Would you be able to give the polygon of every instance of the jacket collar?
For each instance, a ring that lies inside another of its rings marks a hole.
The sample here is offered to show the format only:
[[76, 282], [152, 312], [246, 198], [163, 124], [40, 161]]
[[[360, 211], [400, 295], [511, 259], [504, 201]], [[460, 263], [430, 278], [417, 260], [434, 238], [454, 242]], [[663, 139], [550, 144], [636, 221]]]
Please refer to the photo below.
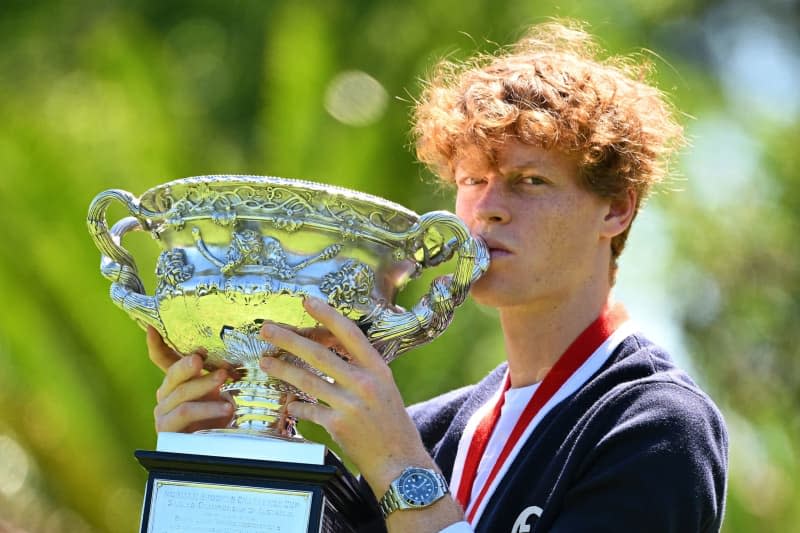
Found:
[[434, 459], [441, 469], [446, 479], [451, 479], [452, 473], [460, 439], [469, 420], [474, 413], [493, 396], [502, 384], [507, 368], [507, 363], [504, 362], [497, 367], [474, 387], [470, 394], [456, 413], [449, 428], [440, 442], [433, 450]]

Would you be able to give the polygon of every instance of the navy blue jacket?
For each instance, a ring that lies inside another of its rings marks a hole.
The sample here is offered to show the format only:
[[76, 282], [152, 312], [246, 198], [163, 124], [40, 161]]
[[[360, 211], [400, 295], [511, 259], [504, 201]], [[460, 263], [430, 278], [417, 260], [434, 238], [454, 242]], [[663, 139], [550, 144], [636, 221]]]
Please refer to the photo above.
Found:
[[[553, 533], [602, 532], [717, 532], [721, 526], [726, 488], [727, 436], [723, 418], [713, 403], [684, 372], [677, 368], [666, 353], [640, 335], [626, 337], [602, 368], [578, 391], [553, 408], [534, 431], [492, 497], [476, 527], [476, 532], [549, 532]], [[459, 440], [470, 416], [500, 387], [506, 368], [504, 363], [478, 384], [448, 393], [409, 408], [428, 449], [448, 480], [452, 473]]]

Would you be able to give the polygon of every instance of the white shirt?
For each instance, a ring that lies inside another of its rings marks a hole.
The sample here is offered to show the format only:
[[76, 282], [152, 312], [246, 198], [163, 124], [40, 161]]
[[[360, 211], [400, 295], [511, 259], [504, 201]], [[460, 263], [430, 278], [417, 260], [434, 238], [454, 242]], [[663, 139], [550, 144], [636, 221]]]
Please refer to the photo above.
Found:
[[504, 393], [505, 398], [499, 417], [478, 467], [471, 494], [471, 502], [476, 500], [510, 435], [519, 418], [538, 387], [540, 383], [536, 383], [528, 386], [517, 388], [510, 388]]
[[[472, 490], [471, 498], [473, 502], [477, 497], [517, 421], [538, 387], [539, 383], [519, 388], [511, 388], [505, 392], [504, 403], [498, 420], [479, 464]], [[439, 533], [472, 533], [473, 529], [467, 521], [461, 521], [442, 529]]]

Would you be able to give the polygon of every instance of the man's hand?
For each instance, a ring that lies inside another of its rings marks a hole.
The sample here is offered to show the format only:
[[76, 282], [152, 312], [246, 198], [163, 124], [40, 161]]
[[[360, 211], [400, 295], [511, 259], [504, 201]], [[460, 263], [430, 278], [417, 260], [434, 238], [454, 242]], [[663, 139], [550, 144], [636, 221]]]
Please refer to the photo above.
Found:
[[[433, 466], [432, 460], [424, 448], [416, 428], [407, 413], [389, 367], [355, 323], [320, 300], [308, 297], [304, 301], [305, 310], [323, 326], [313, 329], [310, 335], [271, 323], [265, 323], [261, 332], [263, 338], [302, 359], [312, 366], [333, 379], [332, 383], [305, 369], [272, 357], [262, 357], [261, 366], [269, 375], [288, 382], [321, 401], [316, 404], [295, 401], [288, 404], [289, 414], [319, 424], [327, 430], [357, 467], [379, 497], [407, 465]], [[344, 358], [336, 352], [345, 352]]]
[[150, 359], [167, 374], [157, 392], [157, 404], [154, 411], [156, 431], [161, 432], [192, 432], [203, 429], [221, 428], [226, 426], [230, 420], [233, 412], [233, 405], [221, 396], [220, 387], [231, 375], [224, 369], [219, 369], [209, 373], [203, 369], [203, 357], [199, 354], [183, 357], [167, 346], [155, 329], [149, 327], [147, 331], [147, 343]]
[[[261, 367], [270, 375], [288, 382], [307, 393], [318, 398], [321, 403], [290, 402], [287, 407], [291, 415], [317, 423], [327, 430], [357, 467], [379, 500], [406, 466], [437, 467], [425, 449], [415, 425], [406, 412], [402, 398], [387, 364], [356, 324], [322, 301], [310, 297], [303, 300], [306, 311], [321, 324], [320, 328], [298, 331], [265, 322], [261, 333], [263, 338], [298, 357], [333, 379], [333, 383], [305, 369], [273, 357], [262, 357]], [[434, 532], [463, 519], [462, 510], [449, 495], [427, 508], [410, 511], [398, 511], [390, 515], [387, 525], [390, 531]]]

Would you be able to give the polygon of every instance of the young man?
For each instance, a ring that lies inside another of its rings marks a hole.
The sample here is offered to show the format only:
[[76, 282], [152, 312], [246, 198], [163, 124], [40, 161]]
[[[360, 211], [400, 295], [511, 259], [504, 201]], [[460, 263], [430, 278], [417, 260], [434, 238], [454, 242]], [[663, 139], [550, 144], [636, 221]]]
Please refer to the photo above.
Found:
[[[666, 158], [683, 138], [665, 98], [624, 61], [599, 60], [593, 40], [579, 28], [552, 23], [537, 26], [513, 48], [462, 66], [445, 64], [436, 72], [416, 107], [415, 124], [418, 156], [444, 180], [456, 185], [456, 211], [474, 234], [486, 240], [491, 254], [491, 268], [471, 289], [477, 302], [498, 309], [508, 360], [477, 385], [454, 391], [406, 410], [390, 370], [356, 326], [322, 302], [308, 299], [305, 308], [331, 333], [312, 340], [272, 324], [265, 325], [261, 335], [336, 379], [331, 384], [304, 370], [272, 358], [263, 359], [264, 370], [323, 400], [324, 404], [290, 403], [289, 414], [323, 425], [355, 464], [382, 506], [389, 531], [445, 532], [718, 531], [722, 522], [727, 468], [727, 438], [723, 420], [710, 399], [657, 347], [636, 331], [622, 307], [610, 299], [617, 261], [632, 221], [651, 186], [665, 175]], [[203, 374], [199, 357], [177, 358], [152, 331], [147, 335], [152, 359], [167, 371], [155, 412], [160, 431], [179, 431], [217, 425], [231, 416], [230, 406], [215, 394], [226, 373]], [[425, 507], [397, 510], [396, 496], [417, 492]], [[350, 352], [348, 363], [327, 348], [334, 343]], [[451, 486], [447, 493], [440, 482], [439, 472]], [[409, 467], [425, 469], [408, 478]]]

